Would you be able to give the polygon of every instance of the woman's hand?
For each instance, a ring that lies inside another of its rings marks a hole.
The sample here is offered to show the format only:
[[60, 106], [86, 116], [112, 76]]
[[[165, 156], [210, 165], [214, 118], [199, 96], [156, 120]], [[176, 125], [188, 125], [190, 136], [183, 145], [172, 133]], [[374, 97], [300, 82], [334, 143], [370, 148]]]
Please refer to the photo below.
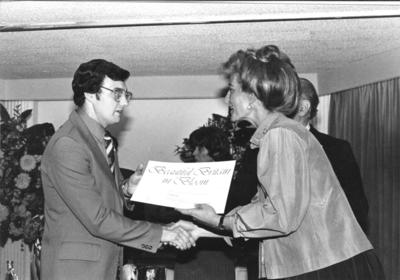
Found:
[[193, 223], [189, 221], [183, 220], [179, 220], [179, 221], [173, 224], [171, 224], [169, 228], [181, 227], [190, 233], [192, 237], [196, 240], [201, 237], [223, 237], [223, 236], [216, 234], [196, 225], [196, 224]]
[[213, 227], [217, 227], [219, 222], [220, 217], [210, 205], [206, 204], [196, 204], [196, 208], [188, 209], [180, 209], [176, 208], [176, 210], [185, 215], [187, 215], [191, 216], [197, 220]]

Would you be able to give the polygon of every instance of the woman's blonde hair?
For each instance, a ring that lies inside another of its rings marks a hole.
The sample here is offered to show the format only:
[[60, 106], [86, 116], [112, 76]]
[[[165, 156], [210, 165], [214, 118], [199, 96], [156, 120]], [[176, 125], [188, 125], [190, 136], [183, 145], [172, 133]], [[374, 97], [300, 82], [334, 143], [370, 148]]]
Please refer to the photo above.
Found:
[[277, 111], [282, 113], [289, 117], [293, 117], [296, 113], [298, 109], [300, 94], [300, 84], [298, 76], [294, 67], [289, 58], [285, 53], [281, 52], [277, 46], [272, 45], [268, 45], [258, 49], [247, 49], [246, 51], [240, 50], [233, 54], [222, 66], [223, 75], [230, 81], [234, 76], [240, 85], [243, 92], [252, 93], [261, 101], [266, 109], [270, 111]]

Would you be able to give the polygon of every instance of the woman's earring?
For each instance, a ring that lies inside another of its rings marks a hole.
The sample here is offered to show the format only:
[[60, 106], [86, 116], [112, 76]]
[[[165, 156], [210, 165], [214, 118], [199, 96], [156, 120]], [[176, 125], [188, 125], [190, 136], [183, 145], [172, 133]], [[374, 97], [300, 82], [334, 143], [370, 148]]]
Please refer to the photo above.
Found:
[[248, 110], [251, 110], [253, 107], [252, 103], [251, 105], [250, 103], [247, 107]]

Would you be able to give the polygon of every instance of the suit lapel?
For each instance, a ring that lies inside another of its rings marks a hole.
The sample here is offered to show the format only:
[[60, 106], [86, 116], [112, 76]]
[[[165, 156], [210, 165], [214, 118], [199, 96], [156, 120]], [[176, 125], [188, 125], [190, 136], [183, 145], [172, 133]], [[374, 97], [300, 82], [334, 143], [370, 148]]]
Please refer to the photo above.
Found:
[[83, 121], [75, 111], [71, 115], [71, 122], [76, 126], [79, 133], [83, 140], [87, 143], [89, 148], [93, 153], [95, 159], [99, 164], [101, 169], [107, 176], [116, 188], [116, 182], [114, 176], [111, 171], [110, 169], [107, 161], [99, 147], [96, 141]]

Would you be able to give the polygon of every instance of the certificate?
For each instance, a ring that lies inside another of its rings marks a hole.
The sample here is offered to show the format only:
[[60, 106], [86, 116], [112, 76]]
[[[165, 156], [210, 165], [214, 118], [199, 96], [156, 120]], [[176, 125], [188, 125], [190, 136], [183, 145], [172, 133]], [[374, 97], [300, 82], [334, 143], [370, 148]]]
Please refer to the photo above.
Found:
[[175, 163], [167, 162], [149, 161], [137, 188], [131, 199], [134, 201], [176, 208], [194, 208], [195, 204], [206, 203], [212, 206], [217, 213], [223, 213], [227, 198], [235, 166], [235, 160], [230, 161], [188, 163]]

